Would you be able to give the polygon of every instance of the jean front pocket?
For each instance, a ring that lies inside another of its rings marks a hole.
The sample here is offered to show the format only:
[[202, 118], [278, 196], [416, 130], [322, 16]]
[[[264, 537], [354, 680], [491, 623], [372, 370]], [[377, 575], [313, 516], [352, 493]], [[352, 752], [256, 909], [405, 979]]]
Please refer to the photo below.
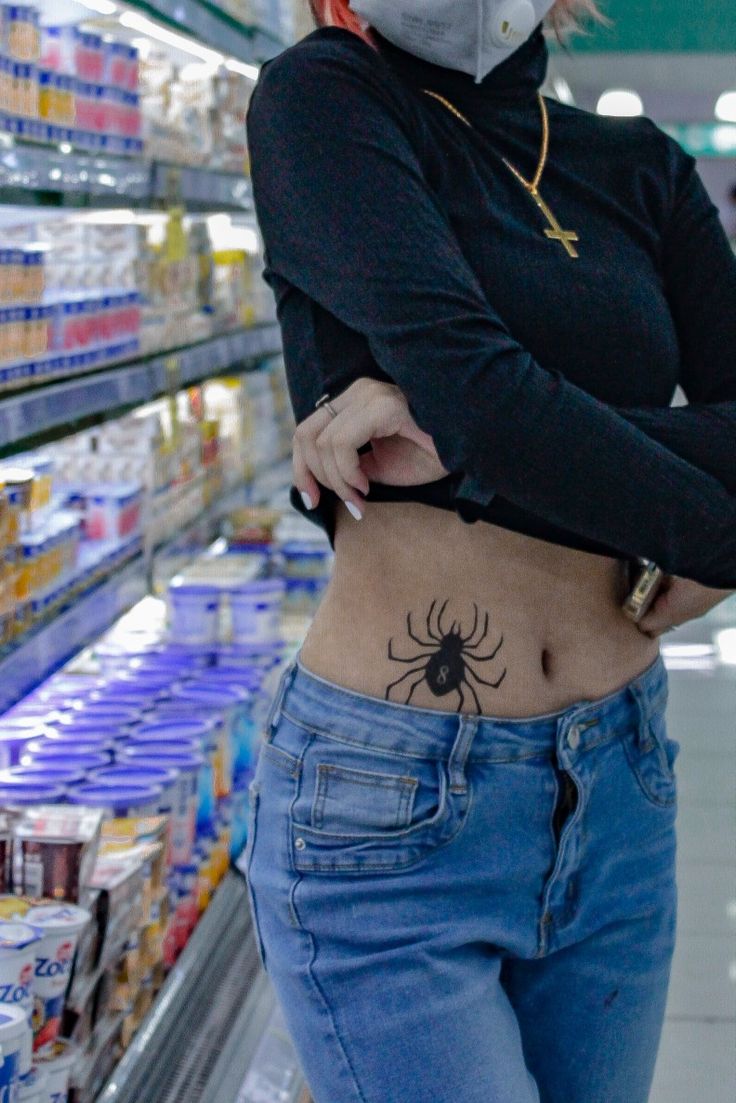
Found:
[[623, 743], [629, 765], [644, 796], [654, 805], [660, 807], [671, 807], [677, 803], [677, 783], [675, 763], [681, 744], [668, 736], [665, 708], [659, 708], [652, 711], [644, 724], [643, 736], [635, 729], [624, 736]]
[[347, 732], [344, 740], [305, 729], [306, 744], [302, 752], [298, 787], [290, 818], [293, 868], [301, 872], [342, 873], [381, 873], [416, 865], [454, 837], [464, 821], [470, 798], [469, 788], [462, 793], [450, 792], [445, 762], [391, 753], [388, 749], [352, 743]]

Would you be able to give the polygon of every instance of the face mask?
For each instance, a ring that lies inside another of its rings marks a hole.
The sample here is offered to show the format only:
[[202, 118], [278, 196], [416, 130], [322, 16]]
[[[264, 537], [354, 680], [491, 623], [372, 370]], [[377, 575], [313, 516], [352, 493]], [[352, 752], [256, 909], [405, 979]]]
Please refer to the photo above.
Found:
[[553, 6], [555, 0], [349, 0], [348, 7], [395, 45], [430, 62], [472, 74], [477, 84], [525, 41]]

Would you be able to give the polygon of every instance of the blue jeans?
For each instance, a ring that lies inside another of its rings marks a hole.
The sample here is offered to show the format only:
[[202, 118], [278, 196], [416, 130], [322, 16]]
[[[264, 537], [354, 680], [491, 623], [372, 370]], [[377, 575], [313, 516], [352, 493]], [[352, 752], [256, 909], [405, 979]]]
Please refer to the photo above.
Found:
[[429, 710], [365, 696], [319, 678], [300, 665], [297, 656], [283, 672], [264, 730], [250, 794], [250, 825], [244, 865], [258, 945], [315, 1102], [323, 1103], [647, 1103], [663, 1021], [675, 938], [677, 899], [675, 875], [676, 758], [680, 745], [666, 734], [667, 672], [661, 657], [623, 687], [599, 700], [584, 699], [558, 712], [518, 720]]

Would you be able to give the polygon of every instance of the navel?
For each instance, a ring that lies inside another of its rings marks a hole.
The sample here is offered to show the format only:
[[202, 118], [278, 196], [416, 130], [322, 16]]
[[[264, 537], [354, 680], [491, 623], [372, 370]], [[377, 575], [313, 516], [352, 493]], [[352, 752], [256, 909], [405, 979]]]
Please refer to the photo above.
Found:
[[543, 647], [541, 655], [541, 661], [542, 671], [545, 677], [551, 677], [551, 665], [552, 657], [551, 652], [547, 649]]

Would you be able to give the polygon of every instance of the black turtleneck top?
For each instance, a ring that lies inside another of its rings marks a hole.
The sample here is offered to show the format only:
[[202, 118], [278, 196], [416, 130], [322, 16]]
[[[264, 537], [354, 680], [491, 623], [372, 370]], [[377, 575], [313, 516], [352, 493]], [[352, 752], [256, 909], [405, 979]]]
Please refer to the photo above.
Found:
[[[265, 247], [265, 278], [276, 298], [291, 400], [298, 423], [326, 390], [334, 395], [362, 375], [391, 381], [401, 388], [419, 426], [431, 435], [448, 477], [408, 489], [372, 483], [368, 499], [420, 501], [455, 511], [467, 522], [486, 522], [601, 555], [651, 558], [666, 571], [717, 587], [736, 589], [736, 259], [691, 157], [650, 120], [601, 117], [549, 99], [550, 146], [539, 190], [564, 228], [578, 232], [577, 260], [544, 234], [546, 220], [501, 158], [531, 179], [540, 154], [541, 124], [537, 92], [545, 79], [548, 54], [542, 28], [482, 80], [420, 59], [377, 35], [378, 51], [344, 28], [319, 28], [263, 66], [247, 116], [254, 202]], [[318, 510], [307, 512], [293, 486], [291, 503], [334, 537], [335, 494], [323, 490]], [[470, 120], [470, 128], [422, 88], [444, 95]], [[689, 405], [669, 406], [679, 381]]]

